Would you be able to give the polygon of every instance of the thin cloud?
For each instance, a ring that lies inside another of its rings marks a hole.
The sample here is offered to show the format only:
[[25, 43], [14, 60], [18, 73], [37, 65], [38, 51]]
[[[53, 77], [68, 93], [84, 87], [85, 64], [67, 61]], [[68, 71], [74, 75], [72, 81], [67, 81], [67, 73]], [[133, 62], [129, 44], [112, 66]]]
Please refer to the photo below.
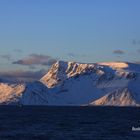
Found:
[[3, 81], [18, 82], [16, 81], [26, 82], [30, 82], [38, 80], [43, 76], [44, 76], [46, 72], [45, 70], [33, 71], [29, 71], [15, 70], [16, 71], [1, 72], [0, 73], [0, 77]]
[[72, 57], [76, 57], [77, 56], [73, 53], [68, 53], [68, 56]]
[[36, 54], [32, 54], [27, 57], [27, 58], [19, 60], [13, 62], [13, 64], [26, 65], [28, 66], [33, 65], [48, 65], [49, 66], [56, 62], [57, 60], [53, 58], [50, 56], [46, 55], [43, 55], [39, 54], [41, 55]]
[[140, 45], [140, 40], [133, 39], [132, 42], [133, 45]]
[[77, 57], [87, 57], [87, 55], [81, 54], [70, 53], [66, 54], [70, 57], [74, 57], [72, 58]]
[[10, 54], [6, 54], [4, 55], [0, 55], [1, 58], [9, 61], [13, 58], [12, 57]]
[[136, 40], [132, 40], [132, 44], [135, 45], [136, 45]]
[[138, 49], [137, 52], [140, 53], [140, 49]]
[[48, 61], [41, 64], [44, 65], [50, 66], [55, 63], [57, 62], [57, 60], [52, 58], [48, 60], [46, 60]]
[[20, 49], [14, 49], [15, 52], [21, 53], [24, 52]]
[[122, 50], [114, 50], [113, 53], [118, 55], [122, 55], [126, 53]]
[[30, 69], [34, 70], [38, 68], [37, 67], [33, 65], [30, 65], [29, 68]]

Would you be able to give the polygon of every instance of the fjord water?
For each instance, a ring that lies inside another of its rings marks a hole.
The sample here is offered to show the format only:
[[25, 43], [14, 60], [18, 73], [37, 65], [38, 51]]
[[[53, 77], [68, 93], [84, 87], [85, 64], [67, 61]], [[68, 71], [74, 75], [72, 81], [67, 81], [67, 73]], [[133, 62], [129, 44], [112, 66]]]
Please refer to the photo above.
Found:
[[57, 107], [35, 106], [27, 106], [23, 107], [11, 106], [0, 106], [0, 140], [119, 140], [140, 140], [140, 131], [136, 132], [132, 131], [132, 127], [140, 127], [140, 108], [132, 107]]

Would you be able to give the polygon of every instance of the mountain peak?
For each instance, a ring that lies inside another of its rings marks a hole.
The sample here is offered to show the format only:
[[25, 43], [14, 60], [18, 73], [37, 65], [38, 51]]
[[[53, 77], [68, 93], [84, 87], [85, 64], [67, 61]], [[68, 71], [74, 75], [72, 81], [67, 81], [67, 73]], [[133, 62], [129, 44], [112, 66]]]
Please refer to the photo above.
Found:
[[42, 78], [41, 79], [40, 81], [49, 87], [49, 88], [52, 87], [56, 86], [59, 82], [59, 84], [61, 83], [68, 78], [71, 77], [75, 76], [75, 75], [83, 73], [91, 69], [93, 69], [94, 65], [95, 64], [85, 64], [73, 62], [57, 61], [56, 63], [52, 65], [52, 66], [46, 75]]
[[128, 88], [124, 88], [122, 89], [118, 89], [110, 93], [95, 101], [89, 104], [94, 105], [98, 105], [98, 106], [102, 105], [107, 106], [105, 105], [109, 106], [107, 105], [116, 106], [131, 106], [129, 105], [133, 106], [137, 106], [138, 105], [134, 95], [135, 95], [135, 94], [131, 92]]
[[85, 73], [87, 74], [93, 72], [91, 73], [96, 73], [96, 74], [101, 76], [102, 74], [105, 78], [105, 75], [109, 75], [112, 77], [132, 77], [136, 76], [136, 74], [135, 73], [140, 71], [140, 65], [130, 63], [122, 62], [112, 62], [96, 63], [90, 64], [73, 62], [59, 61], [56, 62], [56, 63], [52, 65], [52, 66], [48, 72], [40, 81], [44, 84], [50, 88], [54, 87], [54, 86], [62, 84], [67, 78], [74, 77], [78, 75], [84, 74]]

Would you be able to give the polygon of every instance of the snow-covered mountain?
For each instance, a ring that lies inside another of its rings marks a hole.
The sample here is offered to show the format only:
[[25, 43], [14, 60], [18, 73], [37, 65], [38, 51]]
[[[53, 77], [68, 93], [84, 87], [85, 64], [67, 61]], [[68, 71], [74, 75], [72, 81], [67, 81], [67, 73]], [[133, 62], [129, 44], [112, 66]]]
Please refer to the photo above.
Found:
[[118, 89], [114, 91], [113, 92], [106, 95], [97, 100], [90, 103], [90, 105], [106, 105], [110, 106], [108, 105], [115, 106], [138, 106], [139, 104], [139, 102], [137, 102], [137, 98], [136, 98], [134, 93], [132, 93], [128, 88], [124, 88], [122, 89]]
[[47, 95], [48, 89], [45, 85], [38, 81], [36, 81], [36, 82], [24, 84], [14, 84], [0, 83], [0, 104], [3, 105], [34, 105], [47, 105], [48, 101], [47, 100], [48, 93]]
[[[120, 106], [137, 105], [140, 103], [138, 100], [138, 103], [132, 104], [132, 102], [135, 102], [135, 98], [139, 99], [140, 84], [139, 86], [140, 79], [139, 75], [140, 69], [140, 65], [131, 63], [117, 62], [100, 63], [90, 64], [84, 64], [72, 62], [66, 62], [60, 61], [56, 63], [55, 63], [48, 72], [40, 81], [48, 87], [50, 88], [50, 91], [54, 97], [53, 97], [49, 100], [49, 104], [54, 105], [88, 105], [86, 104], [93, 105], [115, 105]], [[105, 97], [110, 94], [115, 97], [113, 99], [103, 98], [105, 95]], [[128, 89], [128, 93], [124, 95], [129, 97], [127, 97], [122, 99], [125, 90], [122, 89]], [[131, 97], [131, 104], [130, 101], [125, 101], [128, 100], [131, 94], [137, 96], [132, 99]], [[104, 103], [102, 103], [102, 100], [104, 100]], [[109, 100], [114, 100], [114, 102], [113, 102]], [[98, 101], [98, 103], [96, 102], [94, 101]]]
[[21, 104], [26, 105], [47, 105], [48, 103], [47, 97], [48, 95], [48, 88], [40, 82], [38, 81], [36, 82], [35, 82], [27, 84], [23, 93], [21, 100]]
[[22, 96], [22, 94], [25, 88], [25, 86], [21, 84], [14, 84], [0, 83], [0, 104], [4, 105], [7, 104], [19, 104], [20, 100]]
[[[44, 76], [37, 82], [32, 83], [23, 85], [17, 85], [15, 86], [2, 83], [0, 84], [0, 104], [10, 104], [15, 102], [25, 105], [79, 105], [77, 106], [86, 105], [95, 105], [126, 106], [140, 106], [140, 64], [121, 62], [109, 62], [105, 63], [83, 64], [74, 62], [70, 62], [58, 61], [49, 69], [48, 73]], [[6, 85], [12, 90], [8, 93], [5, 86], [6, 89], [1, 91], [3, 87], [2, 85]], [[21, 89], [23, 90], [15, 90], [15, 87]], [[4, 98], [2, 97], [8, 95]]]

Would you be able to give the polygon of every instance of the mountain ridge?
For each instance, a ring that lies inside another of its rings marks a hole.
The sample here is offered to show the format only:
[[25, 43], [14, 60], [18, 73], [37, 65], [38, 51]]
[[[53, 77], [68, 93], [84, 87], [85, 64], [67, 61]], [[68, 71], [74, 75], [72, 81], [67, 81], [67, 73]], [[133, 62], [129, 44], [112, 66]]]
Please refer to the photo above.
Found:
[[[59, 106], [68, 105], [74, 105], [78, 106], [85, 105], [100, 105], [107, 106], [105, 105], [114, 106], [139, 106], [140, 102], [140, 65], [138, 64], [126, 62], [111, 62], [89, 63], [90, 64], [85, 63], [69, 62], [63, 61], [59, 61], [52, 65], [52, 67], [48, 71], [46, 75], [44, 75], [41, 79], [36, 82], [31, 83], [22, 85], [23, 86], [20, 94], [18, 93], [13, 97], [17, 98], [16, 102], [19, 104], [28, 105], [61, 105]], [[14, 100], [8, 101], [5, 98], [5, 101], [0, 98], [0, 104], [10, 104], [14, 102]], [[5, 95], [7, 91], [0, 91], [0, 95]], [[14, 90], [10, 94], [9, 96], [13, 95]], [[2, 88], [0, 84], [0, 90]], [[7, 83], [0, 83], [3, 84]]]

